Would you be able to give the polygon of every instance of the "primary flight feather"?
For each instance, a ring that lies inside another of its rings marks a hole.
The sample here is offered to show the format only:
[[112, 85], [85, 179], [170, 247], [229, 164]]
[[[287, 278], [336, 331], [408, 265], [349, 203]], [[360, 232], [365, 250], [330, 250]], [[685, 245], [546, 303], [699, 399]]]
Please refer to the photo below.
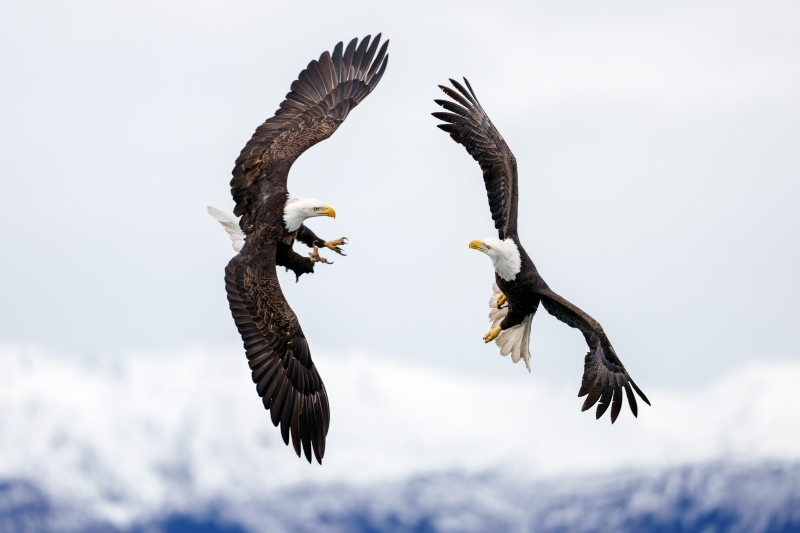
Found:
[[[225, 284], [231, 312], [242, 338], [256, 390], [287, 446], [291, 440], [298, 457], [302, 452], [310, 463], [312, 453], [321, 464], [330, 420], [330, 412], [326, 389], [312, 360], [308, 342], [296, 316], [282, 293], [276, 272], [278, 266], [292, 270], [298, 280], [302, 274], [312, 273], [316, 262], [329, 263], [317, 253], [322, 246], [342, 255], [346, 238], [323, 241], [302, 223], [310, 217], [337, 215], [332, 208], [317, 200], [290, 196], [287, 186], [288, 173], [295, 160], [309, 148], [332, 135], [352, 110], [377, 86], [388, 64], [388, 40], [381, 46], [379, 33], [375, 38], [353, 39], [346, 47], [339, 41], [332, 54], [326, 51], [301, 72], [275, 114], [258, 127], [236, 161], [230, 185], [235, 207], [233, 216], [211, 207], [208, 212], [225, 227], [237, 252], [225, 269]], [[308, 256], [302, 256], [292, 249], [295, 239], [314, 249]]]
[[540, 303], [549, 313], [568, 325], [581, 331], [589, 348], [585, 360], [583, 377], [578, 397], [586, 396], [582, 412], [597, 404], [596, 418], [600, 418], [610, 406], [612, 423], [618, 418], [622, 404], [623, 390], [634, 417], [639, 413], [634, 391], [649, 405], [649, 400], [630, 377], [599, 323], [579, 308], [550, 289], [538, 272], [534, 264], [522, 246], [517, 231], [518, 180], [516, 159], [480, 104], [468, 81], [464, 79], [466, 87], [451, 79], [452, 87], [438, 86], [451, 100], [434, 100], [448, 112], [437, 112], [432, 115], [446, 123], [437, 126], [449, 134], [453, 140], [462, 145], [481, 167], [494, 225], [498, 232], [498, 238], [475, 239], [468, 246], [487, 254], [492, 260], [495, 270], [495, 284], [490, 302], [492, 327], [484, 337], [485, 342], [496, 341], [503, 355], [511, 355], [514, 362], [523, 359], [530, 372], [529, 338], [531, 321]]

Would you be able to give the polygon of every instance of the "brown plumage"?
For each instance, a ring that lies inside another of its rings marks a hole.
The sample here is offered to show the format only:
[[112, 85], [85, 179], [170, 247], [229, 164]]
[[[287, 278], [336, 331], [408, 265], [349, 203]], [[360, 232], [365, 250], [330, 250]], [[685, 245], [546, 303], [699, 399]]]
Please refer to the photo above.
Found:
[[290, 436], [297, 456], [302, 452], [310, 463], [312, 453], [321, 464], [330, 420], [329, 405], [325, 387], [312, 360], [308, 343], [297, 318], [282, 293], [276, 272], [276, 266], [283, 266], [294, 271], [297, 276], [313, 272], [313, 261], [291, 250], [295, 238], [311, 246], [323, 244], [304, 224], [292, 231], [284, 223], [284, 210], [288, 199], [287, 178], [291, 165], [307, 149], [332, 135], [349, 114], [377, 85], [388, 63], [387, 40], [379, 50], [379, 34], [373, 41], [368, 35], [360, 43], [354, 38], [345, 48], [340, 41], [331, 53], [325, 52], [303, 70], [275, 114], [258, 127], [236, 161], [231, 182], [231, 192], [236, 203], [235, 214], [241, 216], [239, 223], [246, 237], [243, 250], [230, 261], [225, 272], [226, 289], [232, 315], [243, 340], [256, 389], [275, 426], [279, 425], [284, 442], [288, 445]]
[[454, 88], [439, 86], [452, 100], [434, 100], [449, 112], [433, 112], [434, 117], [446, 122], [437, 126], [450, 134], [451, 138], [464, 146], [481, 167], [492, 216], [500, 240], [512, 240], [519, 253], [519, 270], [512, 279], [505, 279], [496, 273], [497, 285], [508, 300], [508, 313], [499, 326], [503, 330], [517, 326], [528, 316], [535, 314], [540, 302], [549, 313], [566, 324], [581, 331], [589, 347], [585, 360], [583, 377], [578, 397], [587, 396], [582, 407], [583, 412], [598, 402], [595, 418], [600, 418], [611, 405], [611, 422], [614, 423], [622, 407], [623, 388], [632, 412], [636, 417], [638, 410], [634, 390], [646, 403], [650, 402], [630, 377], [599, 323], [572, 303], [550, 290], [521, 244], [517, 231], [518, 181], [516, 159], [478, 101], [468, 81], [464, 79], [466, 87], [451, 79]]

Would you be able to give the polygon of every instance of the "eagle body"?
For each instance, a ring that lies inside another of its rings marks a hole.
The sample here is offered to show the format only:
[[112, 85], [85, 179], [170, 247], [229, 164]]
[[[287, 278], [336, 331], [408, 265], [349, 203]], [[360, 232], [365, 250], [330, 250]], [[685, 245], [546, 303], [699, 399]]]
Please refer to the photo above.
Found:
[[519, 325], [528, 315], [535, 315], [540, 302], [540, 290], [549, 288], [538, 272], [534, 264], [520, 243], [518, 237], [511, 237], [519, 252], [521, 267], [519, 272], [514, 279], [506, 281], [499, 273], [495, 272], [495, 283], [506, 297], [508, 304], [508, 313], [502, 322], [502, 329], [507, 329]]
[[[250, 225], [244, 231], [247, 236], [245, 247], [241, 250], [243, 254], [252, 255], [260, 255], [266, 253], [271, 253], [268, 248], [275, 247], [274, 256], [275, 265], [286, 268], [293, 271], [298, 279], [302, 274], [309, 274], [314, 272], [314, 263], [310, 257], [303, 256], [294, 251], [293, 246], [296, 240], [312, 248], [320, 246], [325, 242], [318, 237], [306, 226], [302, 224], [296, 229], [290, 229], [285, 222], [287, 215], [287, 203], [292, 199], [284, 188], [276, 188], [265, 193], [263, 202], [258, 207], [251, 220]], [[252, 243], [252, 250], [249, 249], [249, 243]]]
[[495, 270], [495, 279], [489, 317], [493, 327], [484, 337], [485, 342], [496, 341], [502, 355], [511, 355], [514, 362], [524, 360], [530, 372], [529, 343], [532, 319], [540, 305], [560, 321], [582, 332], [589, 350], [584, 359], [584, 372], [578, 395], [587, 397], [582, 407], [584, 411], [597, 404], [596, 417], [600, 418], [611, 406], [611, 422], [615, 421], [621, 409], [624, 394], [635, 417], [638, 409], [634, 392], [649, 405], [648, 400], [629, 375], [599, 323], [575, 305], [550, 289], [521, 244], [517, 230], [518, 178], [516, 159], [480, 104], [468, 81], [464, 79], [466, 87], [451, 79], [452, 87], [439, 86], [451, 100], [434, 100], [447, 111], [432, 114], [444, 122], [437, 126], [449, 134], [452, 139], [463, 146], [481, 167], [491, 215], [499, 238], [475, 239], [469, 246], [486, 254], [492, 259]]
[[[301, 72], [275, 114], [258, 127], [236, 160], [230, 185], [235, 207], [233, 216], [209, 206], [209, 212], [227, 231], [237, 252], [225, 269], [225, 283], [230, 310], [243, 342], [256, 391], [286, 444], [291, 440], [296, 454], [322, 462], [330, 420], [330, 411], [326, 390], [311, 356], [309, 345], [296, 314], [289, 305], [281, 289], [276, 270], [279, 266], [293, 271], [298, 281], [302, 274], [312, 274], [316, 262], [329, 263], [316, 252], [320, 246], [344, 255], [340, 247], [346, 240], [323, 241], [302, 223], [309, 217], [335, 216], [333, 209], [316, 200], [291, 197], [288, 190], [288, 175], [294, 161], [310, 147], [330, 137], [359, 103], [377, 86], [388, 64], [387, 41], [380, 46], [380, 34], [374, 38], [354, 39], [345, 46], [340, 41], [331, 52], [324, 52]], [[303, 256], [293, 249], [296, 240], [314, 249], [310, 256]]]

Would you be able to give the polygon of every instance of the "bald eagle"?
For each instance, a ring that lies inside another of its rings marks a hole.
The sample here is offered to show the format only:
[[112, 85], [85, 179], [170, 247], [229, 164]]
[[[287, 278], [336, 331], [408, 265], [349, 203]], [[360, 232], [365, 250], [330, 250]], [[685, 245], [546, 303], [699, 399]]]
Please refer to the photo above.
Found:
[[[329, 403], [325, 387], [312, 360], [308, 342], [295, 314], [282, 293], [276, 272], [278, 265], [294, 272], [298, 281], [302, 274], [313, 274], [315, 262], [329, 262], [318, 254], [321, 247], [343, 255], [344, 238], [328, 241], [319, 238], [303, 224], [307, 218], [321, 216], [336, 217], [334, 209], [317, 200], [290, 196], [287, 187], [288, 173], [295, 160], [309, 148], [331, 136], [354, 108], [377, 86], [388, 64], [388, 40], [379, 48], [381, 37], [379, 33], [375, 38], [353, 39], [345, 48], [340, 41], [331, 53], [326, 51], [301, 72], [275, 114], [258, 127], [236, 161], [230, 186], [235, 205], [234, 216], [209, 206], [209, 213], [223, 225], [231, 237], [236, 253], [225, 269], [225, 283], [230, 309], [243, 342], [256, 390], [287, 446], [290, 436], [296, 455], [303, 453], [310, 464], [312, 451], [318, 463], [322, 462], [330, 418]], [[314, 249], [308, 256], [302, 256], [292, 249], [295, 239]]]
[[523, 359], [530, 372], [529, 344], [531, 321], [540, 303], [549, 313], [568, 325], [581, 331], [589, 347], [585, 360], [583, 377], [578, 397], [587, 396], [582, 407], [583, 412], [599, 401], [595, 415], [599, 419], [611, 405], [611, 423], [616, 420], [622, 405], [623, 388], [634, 417], [638, 414], [637, 401], [632, 389], [649, 405], [649, 401], [627, 372], [599, 323], [572, 303], [550, 290], [521, 244], [517, 231], [518, 188], [516, 159], [478, 101], [468, 81], [464, 79], [467, 89], [451, 78], [452, 87], [438, 86], [451, 100], [434, 100], [447, 111], [432, 114], [446, 123], [437, 126], [449, 134], [452, 139], [463, 146], [480, 165], [498, 238], [477, 239], [470, 242], [468, 247], [487, 254], [493, 262], [496, 282], [489, 305], [492, 327], [483, 338], [486, 343], [494, 340], [500, 348], [502, 356], [511, 354], [515, 363]]

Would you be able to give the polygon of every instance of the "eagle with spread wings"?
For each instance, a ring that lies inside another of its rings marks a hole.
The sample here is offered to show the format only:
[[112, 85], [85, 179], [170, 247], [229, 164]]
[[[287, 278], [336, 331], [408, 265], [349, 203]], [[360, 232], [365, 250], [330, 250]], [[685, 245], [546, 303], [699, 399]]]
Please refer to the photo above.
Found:
[[[322, 247], [343, 255], [344, 238], [328, 241], [321, 239], [303, 224], [306, 219], [319, 216], [336, 217], [334, 209], [317, 200], [290, 196], [287, 186], [289, 170], [296, 159], [311, 147], [331, 136], [356, 106], [374, 90], [388, 65], [388, 40], [380, 46], [381, 37], [379, 33], [375, 38], [354, 39], [346, 46], [339, 42], [330, 53], [326, 51], [301, 72], [275, 114], [258, 127], [236, 161], [230, 186], [235, 205], [234, 216], [209, 206], [208, 211], [229, 233], [236, 253], [225, 269], [225, 284], [231, 312], [243, 342], [256, 390], [287, 446], [290, 439], [298, 456], [303, 452], [310, 464], [312, 454], [321, 465], [330, 421], [330, 409], [325, 387], [312, 359], [308, 342], [296, 315], [282, 293], [275, 267], [285, 267], [297, 276], [313, 273], [315, 263], [329, 263], [318, 253]], [[292, 248], [296, 240], [313, 249], [307, 257], [299, 254]]]
[[510, 355], [515, 363], [522, 359], [530, 372], [529, 345], [532, 319], [540, 303], [553, 316], [582, 333], [590, 350], [585, 357], [583, 377], [578, 397], [586, 396], [582, 412], [597, 404], [596, 415], [598, 419], [611, 407], [611, 423], [617, 419], [622, 405], [623, 389], [632, 413], [637, 417], [638, 409], [634, 391], [649, 405], [649, 401], [627, 372], [600, 324], [585, 312], [549, 288], [521, 244], [517, 229], [518, 199], [518, 180], [516, 159], [480, 104], [468, 81], [464, 79], [466, 87], [451, 78], [452, 87], [438, 86], [452, 100], [438, 99], [434, 101], [447, 112], [434, 112], [433, 116], [443, 121], [438, 127], [449, 134], [452, 139], [463, 146], [481, 167], [491, 213], [499, 238], [476, 239], [470, 242], [469, 247], [487, 254], [492, 260], [495, 270], [495, 283], [489, 304], [492, 327], [484, 336], [484, 342], [496, 341], [502, 355]]

